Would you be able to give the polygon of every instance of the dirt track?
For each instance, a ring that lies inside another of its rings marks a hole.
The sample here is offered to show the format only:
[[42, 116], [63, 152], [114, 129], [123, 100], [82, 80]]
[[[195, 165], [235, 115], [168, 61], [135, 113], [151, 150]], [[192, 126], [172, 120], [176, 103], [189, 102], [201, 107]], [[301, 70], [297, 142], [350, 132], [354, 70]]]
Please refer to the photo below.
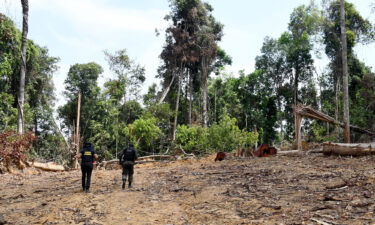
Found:
[[80, 172], [46, 173], [38, 173], [34, 171], [27, 171], [18, 175], [0, 175], [0, 213], [9, 224], [168, 224], [342, 224], [375, 224], [375, 172], [374, 167], [375, 157], [349, 158], [314, 156], [305, 157], [295, 156], [278, 156], [270, 158], [257, 158], [235, 159], [214, 163], [213, 156], [197, 160], [190, 160], [167, 163], [158, 163], [136, 166], [134, 189], [121, 191], [121, 170], [101, 171], [94, 171], [91, 194], [82, 193], [80, 189]]

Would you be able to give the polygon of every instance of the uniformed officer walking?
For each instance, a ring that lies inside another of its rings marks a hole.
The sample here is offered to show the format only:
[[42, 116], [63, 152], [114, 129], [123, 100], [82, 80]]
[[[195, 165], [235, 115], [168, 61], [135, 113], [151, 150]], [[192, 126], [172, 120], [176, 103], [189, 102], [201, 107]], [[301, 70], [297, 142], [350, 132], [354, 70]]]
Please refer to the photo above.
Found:
[[93, 166], [94, 160], [98, 158], [97, 154], [95, 152], [93, 147], [91, 143], [85, 143], [82, 150], [81, 151], [77, 156], [77, 158], [81, 158], [81, 162], [82, 180], [82, 187], [83, 191], [88, 192], [89, 192], [91, 180], [92, 170], [93, 172]]
[[136, 149], [135, 149], [133, 144], [131, 143], [130, 143], [128, 148], [124, 149], [124, 150], [120, 156], [120, 165], [122, 165], [122, 179], [123, 183], [122, 185], [122, 189], [125, 189], [125, 186], [127, 178], [128, 178], [128, 188], [131, 188], [132, 186], [133, 179], [134, 169], [135, 160], [138, 158]]

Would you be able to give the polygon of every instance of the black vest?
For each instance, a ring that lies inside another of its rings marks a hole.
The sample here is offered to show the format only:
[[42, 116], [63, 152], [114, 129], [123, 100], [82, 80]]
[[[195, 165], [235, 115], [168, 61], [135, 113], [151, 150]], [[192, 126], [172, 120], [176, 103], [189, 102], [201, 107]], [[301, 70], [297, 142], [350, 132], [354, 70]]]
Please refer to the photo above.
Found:
[[83, 149], [81, 152], [82, 156], [81, 159], [82, 157], [81, 165], [93, 165], [94, 160], [94, 156], [95, 152], [93, 150], [89, 149]]
[[132, 161], [134, 162], [136, 158], [136, 153], [134, 148], [130, 147], [126, 149], [123, 152], [121, 161]]

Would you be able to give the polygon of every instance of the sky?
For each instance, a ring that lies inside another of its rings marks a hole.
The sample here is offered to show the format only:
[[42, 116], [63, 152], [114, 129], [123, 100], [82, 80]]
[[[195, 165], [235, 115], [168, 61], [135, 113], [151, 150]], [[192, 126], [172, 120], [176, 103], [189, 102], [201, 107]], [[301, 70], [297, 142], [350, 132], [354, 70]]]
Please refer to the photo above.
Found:
[[[70, 67], [77, 63], [97, 62], [105, 69], [99, 80], [100, 84], [114, 76], [109, 70], [103, 51], [107, 50], [113, 52], [122, 49], [126, 49], [129, 56], [138, 63], [146, 67], [146, 81], [141, 92], [146, 93], [149, 86], [154, 82], [159, 83], [155, 78], [157, 68], [161, 63], [159, 58], [165, 38], [164, 31], [168, 25], [164, 18], [169, 12], [169, 5], [168, 0], [29, 0], [29, 31], [28, 38], [34, 40], [38, 45], [47, 47], [51, 56], [59, 57], [59, 70], [55, 73], [53, 78], [56, 89], [57, 107], [65, 102], [62, 92], [64, 88], [64, 81]], [[226, 68], [227, 72], [236, 75], [240, 69], [248, 73], [254, 71], [255, 58], [260, 52], [263, 41], [266, 36], [277, 38], [287, 30], [290, 15], [295, 7], [304, 4], [308, 4], [311, 0], [207, 0], [214, 8], [213, 16], [224, 25], [224, 37], [220, 45], [233, 59], [232, 65]], [[19, 0], [0, 0], [0, 12], [5, 14], [15, 21], [17, 27], [21, 29], [22, 19], [22, 12]], [[367, 65], [375, 68], [375, 43], [365, 46], [356, 46], [356, 53]], [[352, 2], [364, 17], [375, 23], [375, 13], [371, 13], [370, 6], [375, 0], [353, 0]], [[325, 59], [317, 61], [317, 71], [323, 71], [325, 64]], [[155, 29], [159, 29], [160, 35], [156, 36]]]

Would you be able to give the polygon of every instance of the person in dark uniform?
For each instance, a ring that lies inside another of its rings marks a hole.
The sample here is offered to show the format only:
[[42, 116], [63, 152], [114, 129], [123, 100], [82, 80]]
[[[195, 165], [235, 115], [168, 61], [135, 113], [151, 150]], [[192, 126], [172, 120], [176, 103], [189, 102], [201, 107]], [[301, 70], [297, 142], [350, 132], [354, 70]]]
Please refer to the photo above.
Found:
[[91, 175], [92, 173], [94, 160], [98, 158], [97, 154], [95, 152], [93, 147], [91, 143], [85, 143], [82, 150], [81, 151], [77, 156], [77, 158], [81, 158], [81, 162], [82, 180], [82, 187], [83, 191], [88, 192], [89, 192], [91, 180]]
[[131, 188], [133, 179], [134, 169], [135, 160], [137, 160], [138, 156], [137, 157], [137, 152], [132, 143], [130, 143], [128, 148], [124, 149], [124, 150], [120, 156], [120, 165], [122, 165], [122, 181], [123, 179], [122, 189], [125, 189], [125, 187], [127, 176], [128, 178], [128, 188]]

